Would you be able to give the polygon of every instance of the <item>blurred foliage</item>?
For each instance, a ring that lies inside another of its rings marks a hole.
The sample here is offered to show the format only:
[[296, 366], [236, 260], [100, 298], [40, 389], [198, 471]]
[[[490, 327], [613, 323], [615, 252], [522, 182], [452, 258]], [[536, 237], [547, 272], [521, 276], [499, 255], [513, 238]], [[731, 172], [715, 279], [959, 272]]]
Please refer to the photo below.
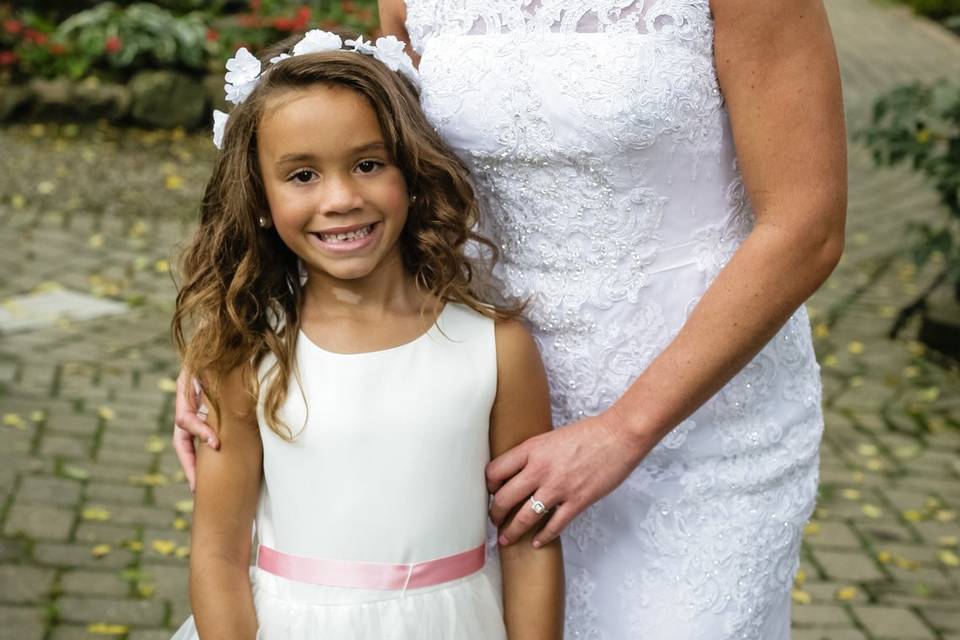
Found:
[[0, 80], [17, 81], [32, 77], [65, 77], [76, 79], [89, 75], [103, 76], [122, 80], [142, 69], [175, 69], [197, 74], [222, 70], [224, 63], [241, 45], [255, 51], [292, 35], [319, 27], [375, 36], [377, 24], [376, 0], [334, 2], [327, 0], [300, 3], [287, 0], [265, 0], [201, 2], [197, 0], [167, 0], [156, 2], [19, 2], [16, 9], [0, 3]]
[[900, 87], [882, 96], [874, 103], [871, 126], [857, 134], [871, 149], [876, 164], [880, 166], [907, 164], [931, 180], [945, 209], [943, 217], [938, 224], [909, 222], [907, 228], [913, 241], [906, 250], [918, 268], [925, 266], [935, 255], [941, 268], [933, 283], [913, 306], [919, 308], [935, 287], [945, 283], [953, 288], [956, 296], [960, 301], [960, 85], [942, 81], [935, 84], [916, 83]]
[[956, 32], [960, 32], [960, 0], [899, 0], [912, 7], [916, 13], [920, 14], [941, 22], [947, 27]]

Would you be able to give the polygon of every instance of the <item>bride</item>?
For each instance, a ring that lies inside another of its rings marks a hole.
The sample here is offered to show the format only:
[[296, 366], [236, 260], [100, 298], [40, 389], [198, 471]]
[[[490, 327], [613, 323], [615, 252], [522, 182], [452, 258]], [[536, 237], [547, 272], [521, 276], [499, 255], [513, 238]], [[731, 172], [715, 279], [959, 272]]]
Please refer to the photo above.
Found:
[[[567, 638], [585, 639], [785, 640], [790, 634], [790, 587], [797, 566], [802, 527], [814, 507], [822, 419], [819, 376], [803, 301], [825, 281], [842, 252], [846, 194], [845, 137], [836, 53], [820, 0], [380, 0], [382, 29], [409, 42], [419, 56], [424, 109], [436, 128], [470, 167], [484, 208], [485, 231], [502, 249], [496, 276], [505, 295], [531, 299], [526, 313], [548, 368], [556, 430], [528, 441], [489, 464], [487, 476], [503, 545], [538, 525], [540, 542], [563, 534], [568, 587]], [[174, 443], [189, 478], [192, 474], [193, 435], [216, 439], [194, 413], [181, 375]]]

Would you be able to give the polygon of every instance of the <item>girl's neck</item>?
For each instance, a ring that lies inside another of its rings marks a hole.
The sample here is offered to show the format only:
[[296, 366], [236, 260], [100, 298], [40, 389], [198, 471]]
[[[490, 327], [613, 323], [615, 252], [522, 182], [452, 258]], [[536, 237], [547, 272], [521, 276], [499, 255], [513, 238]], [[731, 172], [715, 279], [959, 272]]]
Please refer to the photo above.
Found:
[[348, 317], [372, 319], [382, 318], [399, 313], [404, 315], [421, 310], [430, 296], [417, 288], [414, 278], [401, 267], [377, 274], [376, 278], [362, 278], [354, 280], [342, 280], [329, 277], [326, 273], [309, 271], [305, 285], [302, 315], [304, 320], [313, 317]]

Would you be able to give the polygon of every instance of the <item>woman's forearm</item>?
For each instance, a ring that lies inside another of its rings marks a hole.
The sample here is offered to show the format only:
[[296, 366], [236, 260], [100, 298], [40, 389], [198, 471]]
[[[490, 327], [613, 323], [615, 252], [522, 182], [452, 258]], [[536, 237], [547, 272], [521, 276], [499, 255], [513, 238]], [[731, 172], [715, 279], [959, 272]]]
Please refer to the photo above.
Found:
[[[791, 315], [824, 281], [836, 265], [842, 251], [843, 239], [842, 215], [825, 210], [819, 232], [808, 229], [792, 229], [759, 223], [708, 289], [673, 342], [658, 356], [611, 409], [627, 434], [647, 443], [658, 441], [717, 392], [762, 349]], [[842, 198], [838, 198], [836, 206], [842, 207]]]
[[215, 559], [211, 559], [198, 563], [192, 563], [190, 575], [190, 597], [199, 636], [204, 640], [255, 640], [258, 626], [249, 579], [248, 568], [235, 562], [228, 562]]

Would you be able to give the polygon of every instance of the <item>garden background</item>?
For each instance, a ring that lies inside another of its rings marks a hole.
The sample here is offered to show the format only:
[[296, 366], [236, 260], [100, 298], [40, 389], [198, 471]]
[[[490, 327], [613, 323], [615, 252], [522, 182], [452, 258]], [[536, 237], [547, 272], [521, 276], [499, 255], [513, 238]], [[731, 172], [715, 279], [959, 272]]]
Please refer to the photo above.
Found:
[[[0, 6], [0, 350], [0, 640], [100, 638], [163, 640], [188, 615], [187, 572], [192, 502], [170, 445], [177, 363], [168, 332], [175, 290], [171, 266], [192, 228], [214, 153], [209, 134], [212, 108], [223, 108], [223, 63], [240, 46], [257, 49], [293, 33], [317, 27], [376, 35], [376, 2], [234, 0], [101, 3], [61, 0]], [[960, 252], [960, 0], [825, 0], [839, 48], [850, 136], [850, 200], [846, 255], [835, 273], [809, 304], [824, 379], [827, 426], [822, 453], [820, 503], [807, 529], [794, 590], [794, 640], [960, 640], [960, 455], [960, 376], [958, 372]]]

